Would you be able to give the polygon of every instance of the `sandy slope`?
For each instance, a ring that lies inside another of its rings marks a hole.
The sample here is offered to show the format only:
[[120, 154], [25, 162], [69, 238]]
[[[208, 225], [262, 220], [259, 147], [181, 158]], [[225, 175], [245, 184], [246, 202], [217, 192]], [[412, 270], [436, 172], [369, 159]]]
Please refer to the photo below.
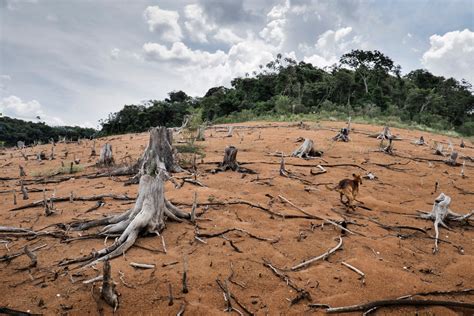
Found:
[[[355, 124], [351, 143], [332, 143], [331, 138], [337, 132], [319, 128], [308, 122], [310, 129], [287, 127], [287, 123], [273, 123], [271, 128], [235, 129], [233, 137], [225, 137], [226, 133], [210, 129], [206, 130], [205, 157], [199, 167], [199, 178], [207, 187], [199, 187], [187, 183], [178, 190], [169, 182], [166, 186], [166, 196], [189, 212], [193, 192], [198, 192], [198, 202], [244, 200], [269, 206], [270, 196], [282, 195], [309, 213], [333, 219], [350, 221], [348, 228], [366, 236], [348, 235], [343, 237], [343, 248], [324, 261], [318, 261], [302, 271], [286, 273], [298, 286], [310, 292], [313, 302], [339, 306], [396, 297], [417, 292], [474, 288], [474, 232], [471, 226], [454, 226], [452, 232], [442, 228], [441, 238], [449, 242], [441, 242], [439, 254], [432, 255], [433, 240], [411, 230], [387, 231], [368, 219], [372, 218], [387, 225], [405, 225], [426, 229], [431, 237], [434, 233], [431, 222], [410, 217], [419, 209], [429, 211], [434, 198], [442, 191], [453, 198], [452, 209], [464, 214], [474, 208], [474, 167], [472, 162], [466, 161], [466, 179], [460, 177], [460, 167], [451, 167], [439, 162], [418, 162], [377, 152], [378, 140], [367, 137], [367, 133], [381, 131], [381, 127]], [[275, 243], [253, 239], [242, 233], [232, 232], [226, 235], [242, 253], [236, 252], [224, 238], [208, 238], [205, 244], [194, 240], [194, 228], [191, 224], [169, 222], [164, 232], [168, 253], [155, 253], [136, 247], [111, 262], [114, 280], [121, 295], [118, 314], [176, 314], [182, 302], [186, 301], [186, 313], [194, 315], [224, 314], [225, 304], [222, 292], [216, 284], [216, 278], [223, 280], [229, 276], [231, 262], [235, 271], [233, 279], [243, 287], [229, 282], [230, 291], [249, 309], [258, 314], [285, 314], [322, 313], [308, 308], [306, 300], [289, 306], [296, 293], [262, 264], [262, 258], [269, 259], [276, 267], [290, 267], [310, 257], [319, 255], [336, 245], [340, 230], [318, 220], [273, 218], [261, 210], [244, 205], [199, 207], [198, 212], [205, 212], [199, 224], [202, 232], [217, 232], [232, 227], [244, 229], [258, 236], [279, 240]], [[30, 271], [16, 271], [30, 262], [24, 255], [8, 263], [0, 262], [0, 305], [42, 314], [111, 314], [111, 308], [93, 299], [92, 285], [82, 285], [82, 280], [89, 279], [101, 273], [90, 268], [73, 275], [56, 264], [64, 258], [73, 258], [103, 247], [104, 240], [94, 239], [62, 243], [59, 239], [44, 237], [30, 240], [2, 237], [0, 255], [18, 252], [26, 243], [31, 247], [48, 244], [38, 252], [38, 266]], [[293, 166], [288, 164], [356, 164], [376, 174], [379, 180], [363, 182], [359, 197], [371, 211], [358, 207], [355, 212], [347, 210], [339, 201], [339, 195], [319, 185], [316, 191], [307, 192], [301, 182], [279, 176], [279, 158], [267, 154], [279, 151], [290, 153], [299, 145], [296, 141], [299, 136], [314, 139], [317, 148], [325, 150], [324, 158], [309, 161], [287, 157], [287, 169], [314, 183], [334, 183], [356, 172], [364, 174], [364, 170], [351, 166], [327, 167], [328, 173], [315, 176], [310, 175], [310, 168]], [[76, 219], [99, 218], [107, 214], [124, 211], [132, 205], [128, 202], [106, 199], [106, 205], [94, 212], [83, 213], [96, 202], [57, 203], [57, 214], [45, 218], [41, 207], [12, 212], [12, 193], [0, 193], [0, 225], [23, 227], [36, 230], [55, 223], [65, 223]], [[58, 159], [51, 161], [24, 160], [18, 150], [7, 150], [0, 158], [0, 177], [18, 177], [18, 164], [24, 165], [30, 180], [36, 175], [57, 169], [66, 149], [69, 153], [66, 166], [75, 154], [87, 168], [77, 175], [95, 172], [95, 159], [89, 159], [91, 142], [80, 144], [58, 144], [56, 148]], [[71, 191], [80, 196], [108, 193], [136, 195], [137, 186], [123, 186], [123, 179], [89, 179], [79, 178], [56, 184], [32, 184], [27, 187], [54, 190], [57, 196], [69, 196]], [[447, 137], [420, 132], [393, 129], [403, 140], [395, 143], [396, 154], [440, 160], [428, 146], [416, 146], [410, 143], [421, 135], [427, 140], [448, 141]], [[238, 162], [253, 162], [244, 166], [256, 170], [264, 181], [254, 181], [256, 176], [230, 172], [211, 174], [205, 171], [215, 166], [207, 162], [221, 161], [225, 146], [231, 144], [239, 148]], [[146, 145], [148, 134], [144, 133], [103, 138], [97, 141], [97, 148], [106, 141], [112, 143], [116, 160], [129, 155], [136, 160]], [[456, 312], [440, 307], [427, 309], [400, 308], [396, 314], [414, 314], [416, 310], [425, 315], [450, 315]], [[302, 214], [291, 206], [275, 199], [270, 207], [275, 213]], [[184, 255], [188, 260], [189, 294], [180, 294]], [[139, 246], [161, 249], [161, 241], [157, 236], [139, 239]], [[359, 280], [358, 275], [341, 264], [343, 260], [366, 273], [365, 285]], [[0, 191], [19, 189], [18, 180], [0, 181]], [[135, 270], [129, 262], [154, 263], [157, 270]], [[452, 139], [461, 155], [474, 156], [474, 148], [459, 148], [460, 139]], [[443, 299], [473, 302], [473, 295], [438, 297]], [[173, 306], [168, 306], [167, 295], [169, 282], [177, 298]], [[30, 193], [30, 199], [24, 202], [18, 194], [18, 205], [41, 199], [42, 193]], [[48, 154], [51, 144], [26, 149], [30, 155], [42, 148]], [[324, 122], [325, 127], [341, 128], [344, 123]], [[402, 163], [391, 170], [377, 164]], [[382, 309], [380, 315], [393, 314], [395, 309]], [[246, 123], [238, 126], [268, 125], [270, 123]], [[432, 194], [436, 180], [440, 183], [438, 193]], [[119, 271], [124, 273], [123, 279], [132, 289], [119, 280]], [[452, 184], [472, 192], [465, 195]], [[175, 261], [179, 263], [165, 267], [161, 265]]]

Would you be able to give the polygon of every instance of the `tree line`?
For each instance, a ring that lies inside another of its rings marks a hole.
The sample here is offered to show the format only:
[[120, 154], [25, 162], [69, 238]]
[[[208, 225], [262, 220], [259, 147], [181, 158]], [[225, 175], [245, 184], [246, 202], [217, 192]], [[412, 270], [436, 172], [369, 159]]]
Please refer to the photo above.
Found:
[[97, 131], [91, 128], [84, 128], [76, 126], [73, 127], [69, 126], [60, 126], [52, 127], [47, 125], [43, 122], [33, 122], [7, 117], [0, 117], [0, 146], [16, 146], [18, 141], [23, 141], [26, 145], [30, 145], [36, 142], [46, 143], [50, 140], [58, 141], [61, 136], [71, 140], [76, 140], [79, 138], [89, 138], [97, 134]]
[[[193, 114], [204, 122], [213, 122], [251, 119], [263, 116], [315, 113], [332, 113], [373, 118], [394, 118], [407, 123], [419, 123], [438, 130], [454, 130], [464, 135], [470, 136], [474, 135], [474, 98], [472, 86], [469, 82], [434, 75], [425, 69], [417, 69], [402, 76], [401, 67], [395, 64], [392, 59], [378, 51], [353, 50], [340, 58], [339, 63], [323, 69], [304, 62], [284, 57], [279, 53], [273, 61], [259, 67], [250, 74], [233, 79], [230, 87], [219, 86], [211, 88], [201, 97], [191, 97], [182, 91], [173, 91], [163, 100], [152, 100], [139, 104], [126, 105], [119, 111], [100, 121], [101, 129], [96, 135], [102, 136], [145, 131], [154, 126], [180, 126], [186, 115]], [[74, 137], [91, 137], [95, 130], [76, 127], [50, 127], [42, 123], [34, 123], [0, 117], [0, 140], [7, 145], [14, 145], [19, 139], [30, 143], [37, 139], [43, 141], [61, 136]]]
[[203, 97], [192, 98], [181, 91], [169, 92], [169, 97], [162, 101], [150, 100], [147, 104], [135, 105], [127, 105], [120, 111], [109, 115], [107, 119], [101, 121], [103, 135], [145, 131], [150, 127], [159, 125], [172, 126], [180, 126], [184, 116], [192, 112], [199, 113], [203, 121], [215, 121], [223, 118], [254, 117], [274, 114], [278, 115], [306, 113], [334, 112], [372, 117], [395, 117], [404, 122], [418, 123], [441, 130], [454, 130], [465, 135], [474, 135], [474, 97], [470, 82], [434, 75], [427, 70], [419, 69], [402, 76], [401, 67], [395, 64], [392, 59], [378, 51], [353, 50], [340, 58], [339, 63], [324, 69], [316, 67], [309, 63], [298, 62], [290, 58], [283, 58], [281, 54], [265, 65], [261, 65], [252, 73], [232, 80], [230, 88], [222, 86], [210, 88]]

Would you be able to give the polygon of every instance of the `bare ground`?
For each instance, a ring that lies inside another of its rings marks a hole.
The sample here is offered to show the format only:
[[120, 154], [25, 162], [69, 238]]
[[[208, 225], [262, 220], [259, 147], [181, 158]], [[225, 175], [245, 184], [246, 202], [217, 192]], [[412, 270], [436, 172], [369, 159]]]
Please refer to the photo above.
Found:
[[[434, 230], [431, 222], [415, 218], [418, 210], [430, 211], [434, 200], [441, 191], [453, 198], [452, 210], [465, 214], [474, 209], [474, 163], [466, 160], [465, 178], [460, 177], [461, 167], [451, 167], [442, 162], [408, 159], [377, 152], [379, 141], [366, 135], [381, 131], [382, 127], [354, 124], [350, 143], [333, 142], [331, 138], [344, 123], [325, 122], [320, 127], [308, 121], [309, 130], [281, 123], [248, 123], [234, 125], [252, 127], [267, 125], [267, 128], [235, 128], [233, 137], [226, 137], [227, 131], [211, 128], [206, 130], [206, 141], [200, 142], [207, 156], [198, 162], [199, 179], [206, 187], [201, 187], [186, 183], [178, 190], [170, 183], [166, 184], [165, 195], [184, 210], [190, 211], [195, 191], [201, 204], [242, 200], [261, 205], [276, 213], [302, 215], [300, 211], [279, 199], [279, 194], [310, 214], [336, 221], [346, 220], [348, 229], [364, 236], [343, 234], [343, 246], [326, 260], [317, 261], [301, 271], [285, 272], [293, 283], [310, 293], [312, 301], [304, 300], [290, 305], [297, 293], [262, 264], [265, 258], [278, 268], [289, 268], [309, 258], [322, 254], [337, 244], [340, 229], [316, 219], [282, 218], [244, 204], [198, 206], [200, 233], [213, 233], [236, 227], [272, 241], [258, 240], [238, 231], [226, 233], [224, 237], [202, 238], [206, 243], [195, 240], [193, 224], [169, 222], [163, 234], [168, 253], [153, 252], [142, 247], [162, 250], [161, 238], [154, 236], [141, 238], [124, 256], [111, 261], [112, 275], [121, 296], [118, 314], [146, 314], [175, 315], [185, 301], [187, 314], [198, 315], [223, 314], [227, 304], [215, 279], [225, 281], [234, 269], [233, 282], [228, 282], [229, 290], [250, 311], [257, 314], [323, 314], [324, 309], [311, 309], [308, 304], [327, 304], [333, 307], [397, 297], [420, 292], [458, 290], [474, 288], [474, 231], [471, 225], [452, 225], [452, 232], [442, 228], [439, 254], [432, 254]], [[28, 239], [0, 235], [0, 256], [22, 251], [23, 247], [47, 246], [37, 251], [38, 265], [28, 270], [16, 270], [29, 265], [30, 261], [25, 255], [0, 264], [0, 305], [33, 313], [82, 315], [103, 313], [111, 315], [112, 309], [97, 298], [98, 285], [81, 283], [100, 274], [102, 267], [70, 271], [57, 265], [61, 260], [85, 255], [104, 246], [104, 239], [87, 239], [68, 242], [46, 236]], [[94, 165], [98, 157], [90, 158], [90, 140], [79, 144], [58, 144], [55, 150], [57, 158], [51, 161], [23, 160], [19, 150], [6, 150], [0, 157], [0, 177], [19, 178], [18, 164], [25, 167], [28, 180], [59, 169], [62, 159], [67, 167], [75, 154], [85, 168], [73, 179], [60, 183], [26, 185], [30, 189], [47, 189], [47, 198], [54, 192], [56, 197], [69, 196], [72, 190], [77, 197], [111, 193], [136, 197], [137, 185], [124, 186], [125, 177], [89, 179], [77, 177], [99, 171]], [[42, 199], [43, 192], [29, 192], [29, 200], [22, 200], [18, 180], [2, 180], [0, 184], [0, 226], [13, 226], [37, 230], [56, 223], [66, 223], [78, 219], [94, 219], [128, 210], [133, 203], [105, 198], [105, 206], [85, 214], [96, 202], [61, 202], [56, 204], [56, 214], [46, 217], [42, 206], [15, 211], [11, 190], [16, 188], [18, 206]], [[327, 190], [323, 183], [335, 183], [356, 173], [363, 174], [373, 172], [379, 180], [364, 180], [358, 198], [366, 204], [351, 211], [339, 202], [339, 193]], [[326, 151], [321, 159], [286, 158], [287, 169], [313, 184], [313, 191], [304, 191], [306, 184], [279, 175], [279, 158], [270, 154], [277, 152], [289, 154], [299, 146], [298, 137], [312, 138], [317, 148]], [[422, 135], [432, 145], [434, 140], [448, 142], [448, 137], [423, 132], [393, 129], [403, 140], [395, 142], [395, 155], [440, 160], [429, 146], [416, 146], [410, 142]], [[96, 152], [105, 141], [112, 144], [116, 162], [129, 155], [136, 160], [146, 147], [148, 133], [101, 138], [96, 143]], [[213, 174], [205, 171], [217, 167], [210, 162], [221, 162], [226, 145], [234, 145], [239, 149], [237, 160], [257, 172], [259, 177], [230, 171]], [[428, 308], [381, 309], [378, 314], [456, 315], [463, 312], [440, 307]], [[322, 165], [350, 164], [355, 166], [326, 166], [327, 174], [310, 175], [311, 167], [295, 166], [291, 164]], [[181, 293], [183, 258], [187, 261], [189, 294]], [[425, 297], [473, 303], [472, 295]], [[451, 139], [461, 155], [474, 157], [474, 147], [459, 148], [460, 139]], [[408, 226], [423, 229], [427, 234], [411, 229], [386, 230], [372, 220], [391, 226]], [[139, 270], [129, 266], [130, 262], [155, 264], [156, 270]], [[51, 144], [25, 149], [26, 154], [36, 154], [41, 148], [48, 156]], [[346, 262], [365, 273], [365, 283], [352, 271], [340, 262]], [[175, 298], [174, 305], [168, 306], [168, 287], [171, 283]], [[91, 232], [67, 232], [72, 237]], [[386, 167], [377, 164], [400, 163]], [[440, 185], [434, 194], [435, 182]], [[68, 159], [62, 158], [67, 149]]]

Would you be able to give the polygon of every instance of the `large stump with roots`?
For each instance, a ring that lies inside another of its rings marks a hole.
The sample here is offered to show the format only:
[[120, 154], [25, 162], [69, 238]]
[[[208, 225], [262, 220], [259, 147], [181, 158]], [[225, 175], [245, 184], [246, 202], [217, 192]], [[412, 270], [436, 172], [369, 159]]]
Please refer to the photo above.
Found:
[[292, 154], [293, 157], [306, 158], [317, 157], [321, 157], [323, 153], [322, 151], [314, 149], [314, 144], [312, 140], [306, 138], [301, 146], [295, 150]]
[[443, 193], [441, 193], [434, 202], [432, 210], [430, 213], [424, 213], [420, 214], [420, 218], [432, 220], [434, 221], [435, 235], [435, 244], [433, 250], [434, 253], [438, 252], [439, 226], [440, 225], [448, 229], [449, 228], [444, 221], [455, 221], [460, 222], [467, 221], [470, 217], [474, 215], [474, 211], [472, 211], [466, 215], [462, 215], [451, 211], [450, 206], [451, 202], [451, 198]]
[[190, 214], [182, 211], [170, 203], [164, 196], [164, 183], [169, 177], [166, 165], [172, 170], [175, 166], [172, 157], [172, 152], [169, 140], [169, 131], [163, 127], [153, 129], [150, 133], [150, 142], [141, 160], [138, 194], [134, 207], [123, 214], [71, 225], [73, 229], [82, 230], [97, 226], [107, 225], [102, 230], [100, 234], [106, 236], [120, 234], [119, 238], [110, 246], [81, 258], [63, 261], [62, 265], [81, 262], [91, 265], [99, 261], [108, 260], [121, 255], [129, 249], [140, 235], [153, 234], [159, 235], [165, 227], [165, 222], [167, 218], [180, 222], [184, 219], [190, 219]]
[[110, 166], [114, 165], [114, 161], [112, 149], [112, 145], [108, 143], [105, 143], [101, 149], [98, 163], [97, 164], [97, 165], [102, 166]]

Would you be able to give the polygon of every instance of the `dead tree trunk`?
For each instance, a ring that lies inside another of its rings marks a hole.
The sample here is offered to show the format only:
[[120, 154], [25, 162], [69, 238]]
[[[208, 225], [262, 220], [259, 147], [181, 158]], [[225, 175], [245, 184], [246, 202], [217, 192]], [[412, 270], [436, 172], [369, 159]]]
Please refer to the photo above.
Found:
[[423, 136], [420, 136], [419, 140], [415, 141], [415, 143], [416, 145], [420, 145], [421, 146], [426, 144]]
[[228, 135], [227, 133], [226, 137], [232, 137], [233, 135], [233, 131], [234, 127], [232, 126], [230, 126], [228, 130]]
[[450, 208], [451, 198], [443, 193], [441, 193], [436, 199], [433, 205], [432, 211], [429, 213], [421, 213], [420, 218], [432, 220], [434, 221], [435, 235], [435, 244], [433, 252], [438, 252], [439, 224], [448, 229], [450, 228], [444, 223], [445, 220], [462, 222], [467, 220], [474, 215], [474, 211], [465, 215], [461, 215], [451, 211]]
[[114, 161], [112, 149], [112, 145], [108, 143], [106, 143], [101, 149], [98, 163], [97, 164], [97, 165], [102, 166], [110, 166], [114, 165]]
[[449, 157], [446, 161], [446, 165], [447, 164], [451, 166], [456, 166], [459, 164], [456, 161], [458, 157], [458, 152], [454, 151], [452, 151]]
[[150, 142], [141, 159], [141, 164], [139, 181], [138, 196], [135, 204], [133, 208], [120, 215], [108, 217], [79, 224], [72, 228], [82, 230], [97, 226], [108, 225], [103, 228], [101, 233], [106, 236], [112, 234], [121, 234], [119, 238], [110, 246], [85, 257], [66, 261], [62, 263], [64, 265], [79, 262], [87, 261], [89, 265], [114, 258], [121, 255], [129, 249], [134, 243], [140, 234], [160, 234], [165, 227], [165, 219], [168, 218], [180, 222], [184, 219], [190, 219], [190, 214], [184, 212], [173, 205], [164, 197], [164, 182], [169, 178], [166, 166], [166, 161], [171, 168], [175, 167], [170, 160], [172, 152], [169, 140], [169, 131], [163, 127], [151, 129], [150, 136]]
[[96, 156], [96, 152], [95, 145], [96, 141], [94, 139], [93, 144], [91, 148], [91, 152], [90, 157], [94, 157]]
[[172, 148], [173, 130], [165, 127], [157, 127], [150, 130], [150, 137], [148, 145], [142, 156], [137, 163], [129, 168], [131, 170], [138, 170], [137, 174], [126, 182], [126, 184], [138, 184], [141, 176], [147, 173], [147, 169], [155, 169], [159, 166], [164, 165], [163, 168], [168, 172], [182, 172], [183, 170], [175, 161], [176, 151]]
[[313, 147], [314, 144], [312, 140], [306, 138], [301, 146], [295, 150], [292, 154], [293, 157], [306, 158], [317, 157], [321, 157], [323, 153], [322, 151], [316, 150]]
[[196, 141], [205, 141], [205, 137], [204, 135], [205, 127], [203, 126], [199, 126], [201, 127], [198, 127], [196, 138]]
[[20, 165], [19, 167], [20, 177], [25, 177], [26, 175], [26, 173], [23, 166]]
[[437, 155], [444, 156], [443, 149], [443, 145], [439, 143], [436, 144], [435, 153], [433, 154]]

